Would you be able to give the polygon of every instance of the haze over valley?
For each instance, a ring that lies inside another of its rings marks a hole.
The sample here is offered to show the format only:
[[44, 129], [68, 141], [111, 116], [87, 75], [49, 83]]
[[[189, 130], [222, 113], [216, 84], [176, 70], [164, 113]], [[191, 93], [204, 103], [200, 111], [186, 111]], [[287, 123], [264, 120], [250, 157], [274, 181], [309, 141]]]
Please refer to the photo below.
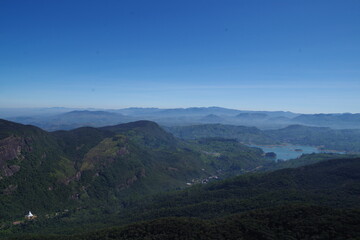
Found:
[[287, 111], [248, 111], [215, 107], [194, 107], [190, 108], [174, 108], [170, 109], [152, 108], [136, 108], [114, 109], [89, 109], [50, 108], [10, 109], [12, 108], [1, 109], [0, 117], [9, 120], [25, 124], [31, 124], [50, 131], [72, 129], [83, 126], [89, 126], [98, 127], [140, 120], [147, 120], [154, 121], [164, 126], [185, 126], [201, 124], [218, 124], [248, 126], [254, 126], [261, 129], [277, 129], [286, 127], [290, 125], [300, 125], [316, 127], [329, 127], [335, 129], [360, 129], [360, 114], [344, 113], [322, 114], [307, 114], [295, 113]]

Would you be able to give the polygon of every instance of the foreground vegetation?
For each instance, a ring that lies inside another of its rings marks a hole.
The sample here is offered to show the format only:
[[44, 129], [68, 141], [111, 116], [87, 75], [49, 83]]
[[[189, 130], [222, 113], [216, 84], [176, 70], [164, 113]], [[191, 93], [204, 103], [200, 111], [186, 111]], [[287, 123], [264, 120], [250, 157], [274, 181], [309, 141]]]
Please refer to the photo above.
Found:
[[[114, 214], [100, 214], [96, 216], [88, 216], [83, 220], [79, 215], [70, 213], [55, 219], [40, 220], [9, 229], [15, 238], [24, 238], [24, 232], [29, 239], [44, 239], [44, 235], [52, 239], [87, 239], [160, 239], [175, 238], [182, 239], [328, 239], [351, 239], [359, 235], [358, 229], [360, 205], [358, 199], [360, 191], [360, 159], [340, 159], [325, 161], [316, 164], [293, 169], [286, 169], [265, 173], [249, 174], [226, 180], [205, 185], [198, 185], [179, 191], [159, 194], [131, 201], [121, 212]], [[49, 236], [52, 234], [68, 234], [65, 236]], [[97, 228], [105, 228], [100, 231], [92, 231]], [[35, 233], [43, 233], [41, 236], [31, 235]], [[119, 226], [109, 229], [104, 229], [109, 226]], [[84, 234], [78, 235], [79, 231]]]
[[118, 227], [111, 228], [79, 235], [56, 236], [43, 235], [21, 236], [9, 239], [40, 239], [63, 240], [67, 239], [80, 240], [104, 240], [108, 239], [129, 240], [156, 239], [192, 239], [196, 240], [201, 239], [207, 240], [208, 239], [267, 239], [356, 239], [360, 234], [359, 224], [360, 218], [360, 210], [338, 210], [316, 206], [302, 205], [289, 205], [282, 207], [252, 211], [242, 214], [238, 214], [213, 220], [205, 220], [194, 218], [186, 218], [180, 217], [164, 218]]

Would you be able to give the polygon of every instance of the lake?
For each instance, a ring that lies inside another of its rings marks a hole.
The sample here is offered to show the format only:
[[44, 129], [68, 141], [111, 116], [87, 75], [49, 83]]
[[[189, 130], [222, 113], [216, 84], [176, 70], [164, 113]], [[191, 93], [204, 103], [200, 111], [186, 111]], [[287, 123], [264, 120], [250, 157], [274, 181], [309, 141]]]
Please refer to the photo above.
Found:
[[276, 153], [276, 160], [282, 159], [283, 160], [287, 160], [297, 158], [304, 154], [318, 153], [322, 153], [325, 152], [316, 148], [317, 147], [298, 145], [286, 145], [270, 146], [254, 145], [250, 145], [250, 147], [257, 147], [262, 149], [265, 153], [269, 152], [273, 152]]

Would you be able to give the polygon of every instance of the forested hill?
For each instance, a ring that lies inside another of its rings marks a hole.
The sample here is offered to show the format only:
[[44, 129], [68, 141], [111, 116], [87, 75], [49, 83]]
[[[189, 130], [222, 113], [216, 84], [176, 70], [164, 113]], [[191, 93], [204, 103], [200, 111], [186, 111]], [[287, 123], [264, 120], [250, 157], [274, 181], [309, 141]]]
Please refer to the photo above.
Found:
[[[111, 212], [118, 211], [127, 199], [136, 196], [181, 188], [219, 174], [219, 170], [224, 174], [237, 174], [243, 171], [250, 170], [268, 161], [262, 157], [262, 151], [244, 146], [238, 143], [216, 140], [201, 143], [180, 141], [171, 134], [166, 132], [155, 123], [148, 121], [142, 121], [101, 128], [84, 127], [68, 131], [46, 132], [36, 127], [0, 120], [0, 209], [1, 221], [6, 221], [22, 219], [26, 212], [31, 210], [40, 216], [51, 215], [57, 212], [71, 209], [99, 207]], [[234, 154], [229, 152], [228, 148], [232, 149], [241, 148]]]
[[[79, 235], [51, 237], [48, 239], [179, 239], [356, 239], [360, 233], [359, 223], [360, 217], [360, 203], [358, 199], [360, 192], [360, 159], [336, 159], [294, 169], [285, 169], [262, 174], [250, 174], [207, 185], [199, 185], [180, 191], [163, 194], [134, 203], [113, 219], [113, 223], [117, 223], [118, 227]], [[41, 239], [45, 236], [34, 236], [29, 239]], [[130, 225], [123, 225], [131, 222], [137, 222]]]
[[[284, 169], [271, 172], [253, 173], [258, 170], [275, 168], [270, 160], [264, 158], [260, 149], [248, 147], [233, 139], [215, 138], [203, 138], [184, 141], [163, 130], [155, 122], [141, 121], [100, 128], [85, 127], [69, 131], [46, 132], [36, 127], [0, 120], [0, 127], [0, 237], [9, 237], [37, 239], [110, 239], [166, 239], [171, 238], [188, 239], [193, 236], [208, 239], [242, 239], [277, 239], [306, 238], [308, 234], [325, 238], [333, 237], [344, 238], [355, 236], [358, 232], [354, 226], [359, 222], [359, 209], [360, 179], [360, 158], [327, 160], [327, 155], [321, 159], [316, 156], [308, 155], [289, 165], [296, 166], [315, 161], [323, 161], [318, 163], [293, 169]], [[37, 215], [36, 220], [26, 221], [23, 216], [30, 210]], [[248, 129], [244, 128], [250, 137], [262, 132], [255, 128]], [[97, 229], [111, 227], [116, 228], [93, 232]], [[223, 180], [223, 178], [243, 174], [234, 178]], [[299, 127], [293, 127], [292, 131], [297, 133]], [[50, 237], [51, 234], [66, 235]], [[324, 227], [323, 222], [332, 228]], [[44, 234], [38, 237], [35, 233]]]
[[198, 186], [154, 199], [151, 206], [146, 205], [140, 210], [141, 214], [151, 218], [156, 217], [180, 216], [211, 218], [241, 212], [253, 209], [272, 207], [293, 203], [299, 203], [316, 204], [329, 207], [340, 208], [359, 208], [360, 206], [358, 199], [360, 192], [360, 158], [353, 159], [338, 159], [325, 161], [293, 169], [285, 169], [259, 174], [249, 174], [203, 186]]
[[289, 205], [287, 206], [268, 209], [251, 211], [243, 214], [237, 214], [219, 219], [209, 220], [205, 220], [193, 218], [182, 218], [180, 217], [164, 218], [143, 222], [136, 223], [120, 227], [115, 227], [98, 231], [94, 231], [84, 234], [80, 234], [69, 236], [60, 236], [36, 234], [37, 235], [14, 237], [8, 240], [22, 239], [27, 240], [136, 240], [151, 239], [166, 240], [170, 239], [187, 240], [255, 240], [262, 239], [266, 240], [275, 239], [283, 240], [294, 239], [318, 239], [322, 240], [333, 239], [357, 239], [360, 233], [358, 225], [360, 218], [360, 210], [348, 210], [334, 209], [316, 206], [302, 205]]

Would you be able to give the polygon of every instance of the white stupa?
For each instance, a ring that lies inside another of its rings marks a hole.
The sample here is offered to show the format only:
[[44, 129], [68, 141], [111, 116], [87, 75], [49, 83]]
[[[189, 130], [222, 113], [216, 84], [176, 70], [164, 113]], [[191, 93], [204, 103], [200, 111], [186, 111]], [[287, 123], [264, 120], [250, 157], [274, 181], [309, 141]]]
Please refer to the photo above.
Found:
[[29, 219], [33, 219], [37, 217], [31, 213], [31, 211], [29, 211], [29, 212], [26, 216], [25, 214], [25, 218], [31, 220]]

